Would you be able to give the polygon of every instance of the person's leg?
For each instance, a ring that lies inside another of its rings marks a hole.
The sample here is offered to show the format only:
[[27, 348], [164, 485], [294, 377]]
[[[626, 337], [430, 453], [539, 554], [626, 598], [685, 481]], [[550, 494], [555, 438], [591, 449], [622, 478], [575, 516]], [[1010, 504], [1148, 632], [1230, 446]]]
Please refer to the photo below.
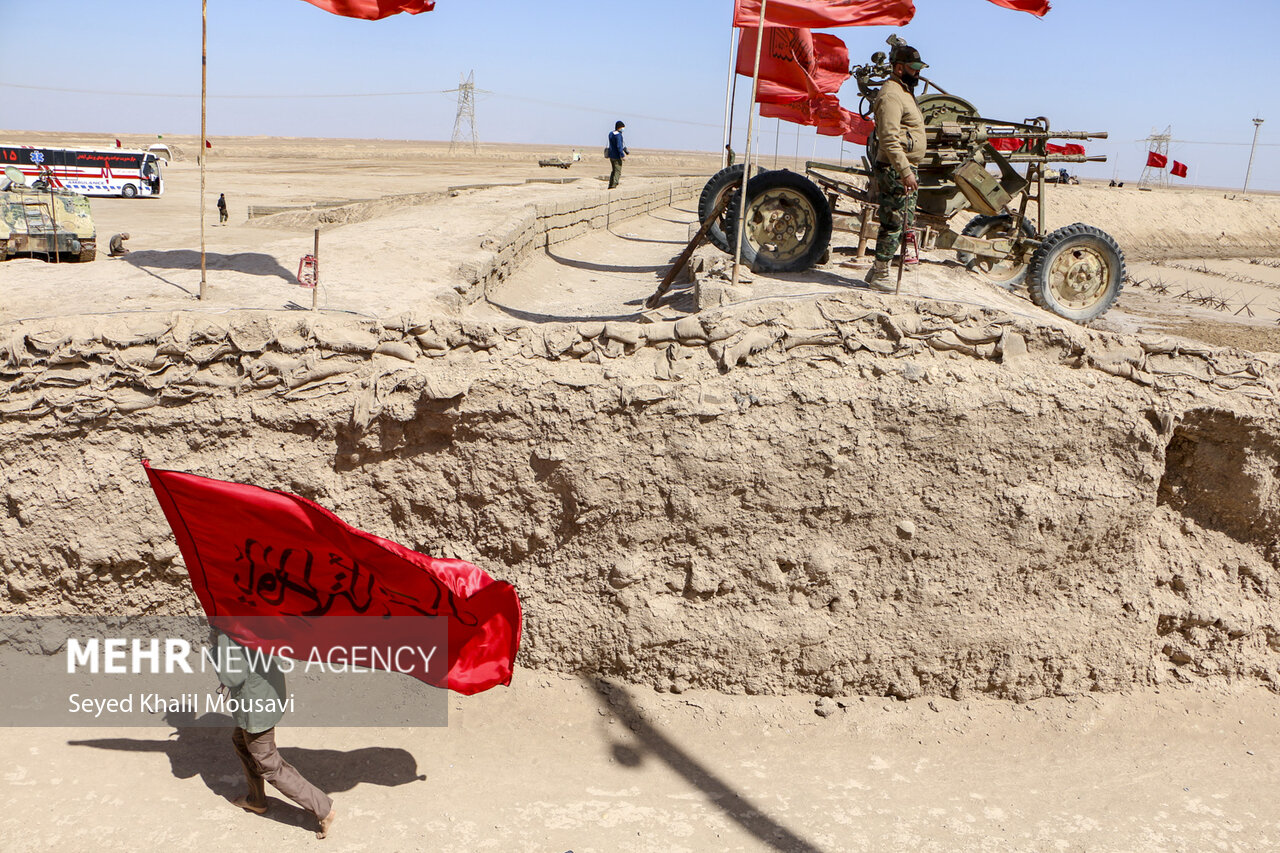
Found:
[[611, 173], [609, 185], [610, 189], [617, 187], [620, 181], [622, 169], [622, 159], [611, 159]]
[[267, 800], [265, 792], [265, 784], [249, 751], [247, 745], [245, 731], [237, 726], [232, 733], [232, 741], [242, 765], [248, 789], [247, 795], [233, 800], [233, 804], [245, 809], [260, 814], [265, 812], [267, 807]]
[[887, 264], [896, 254], [901, 242], [905, 220], [905, 214], [908, 204], [908, 195], [895, 169], [887, 166], [877, 169], [876, 175], [880, 198], [879, 214], [880, 222], [876, 239], [875, 260], [877, 264]]
[[274, 728], [258, 733], [245, 734], [247, 749], [261, 771], [262, 777], [285, 795], [316, 816], [320, 821], [321, 830], [316, 836], [324, 838], [334, 817], [334, 811], [331, 799], [323, 792], [309, 782], [291, 765], [282, 758], [277, 750], [274, 739]]

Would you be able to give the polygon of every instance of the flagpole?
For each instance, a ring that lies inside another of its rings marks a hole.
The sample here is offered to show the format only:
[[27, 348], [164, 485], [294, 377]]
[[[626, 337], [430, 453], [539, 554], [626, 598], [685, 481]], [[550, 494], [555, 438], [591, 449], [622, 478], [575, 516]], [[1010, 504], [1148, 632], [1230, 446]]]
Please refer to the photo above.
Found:
[[728, 71], [728, 76], [726, 84], [726, 99], [724, 125], [721, 153], [722, 161], [721, 169], [727, 167], [728, 147], [731, 143], [732, 125], [732, 104], [735, 87], [737, 32], [736, 28], [731, 25]]
[[741, 246], [747, 212], [747, 186], [750, 173], [753, 125], [756, 112], [756, 101], [763, 40], [766, 7], [768, 0], [760, 0], [760, 11], [757, 30], [757, 41], [754, 60], [754, 64], [744, 160], [744, 166], [741, 196], [735, 242], [735, 256], [731, 284], [735, 287], [739, 284], [741, 257]]
[[201, 100], [201, 136], [199, 145], [200, 185], [199, 207], [200, 211], [201, 274], [199, 294], [199, 299], [204, 301], [206, 294], [205, 194], [205, 164], [207, 145], [206, 127], [207, 79], [207, 0], [202, 0], [202, 58], [201, 81], [202, 85]]

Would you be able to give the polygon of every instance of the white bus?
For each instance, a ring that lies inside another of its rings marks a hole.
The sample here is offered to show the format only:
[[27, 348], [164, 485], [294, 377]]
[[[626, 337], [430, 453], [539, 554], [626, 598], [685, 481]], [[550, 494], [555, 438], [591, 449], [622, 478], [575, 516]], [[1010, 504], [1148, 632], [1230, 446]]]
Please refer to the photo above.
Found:
[[117, 148], [99, 149], [57, 148], [9, 145], [0, 145], [0, 167], [12, 166], [21, 171], [29, 184], [42, 179], [57, 188], [70, 190], [86, 196], [121, 196], [127, 198], [142, 196], [160, 196], [164, 190], [159, 159], [154, 152]]

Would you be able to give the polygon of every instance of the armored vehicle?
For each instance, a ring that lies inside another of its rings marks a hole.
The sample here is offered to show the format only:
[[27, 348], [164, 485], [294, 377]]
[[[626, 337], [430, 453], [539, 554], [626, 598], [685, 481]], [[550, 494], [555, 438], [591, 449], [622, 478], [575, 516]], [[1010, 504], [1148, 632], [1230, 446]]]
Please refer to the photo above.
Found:
[[96, 255], [96, 237], [88, 199], [80, 194], [50, 187], [46, 182], [38, 180], [31, 185], [26, 184], [20, 172], [6, 168], [5, 178], [0, 178], [0, 261], [21, 253], [41, 257], [54, 262], [67, 261], [92, 261]]

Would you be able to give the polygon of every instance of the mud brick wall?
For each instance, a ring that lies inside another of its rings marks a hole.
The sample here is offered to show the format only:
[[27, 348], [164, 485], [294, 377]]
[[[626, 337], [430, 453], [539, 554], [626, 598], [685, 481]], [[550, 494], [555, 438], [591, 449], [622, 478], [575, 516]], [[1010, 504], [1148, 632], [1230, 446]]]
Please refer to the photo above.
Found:
[[483, 296], [487, 287], [505, 279], [532, 253], [650, 211], [695, 198], [705, 182], [702, 178], [679, 178], [670, 180], [641, 182], [635, 187], [583, 192], [564, 199], [540, 203], [527, 207], [501, 226], [490, 232], [480, 243], [487, 256], [466, 265], [455, 288], [465, 303], [471, 303]]

